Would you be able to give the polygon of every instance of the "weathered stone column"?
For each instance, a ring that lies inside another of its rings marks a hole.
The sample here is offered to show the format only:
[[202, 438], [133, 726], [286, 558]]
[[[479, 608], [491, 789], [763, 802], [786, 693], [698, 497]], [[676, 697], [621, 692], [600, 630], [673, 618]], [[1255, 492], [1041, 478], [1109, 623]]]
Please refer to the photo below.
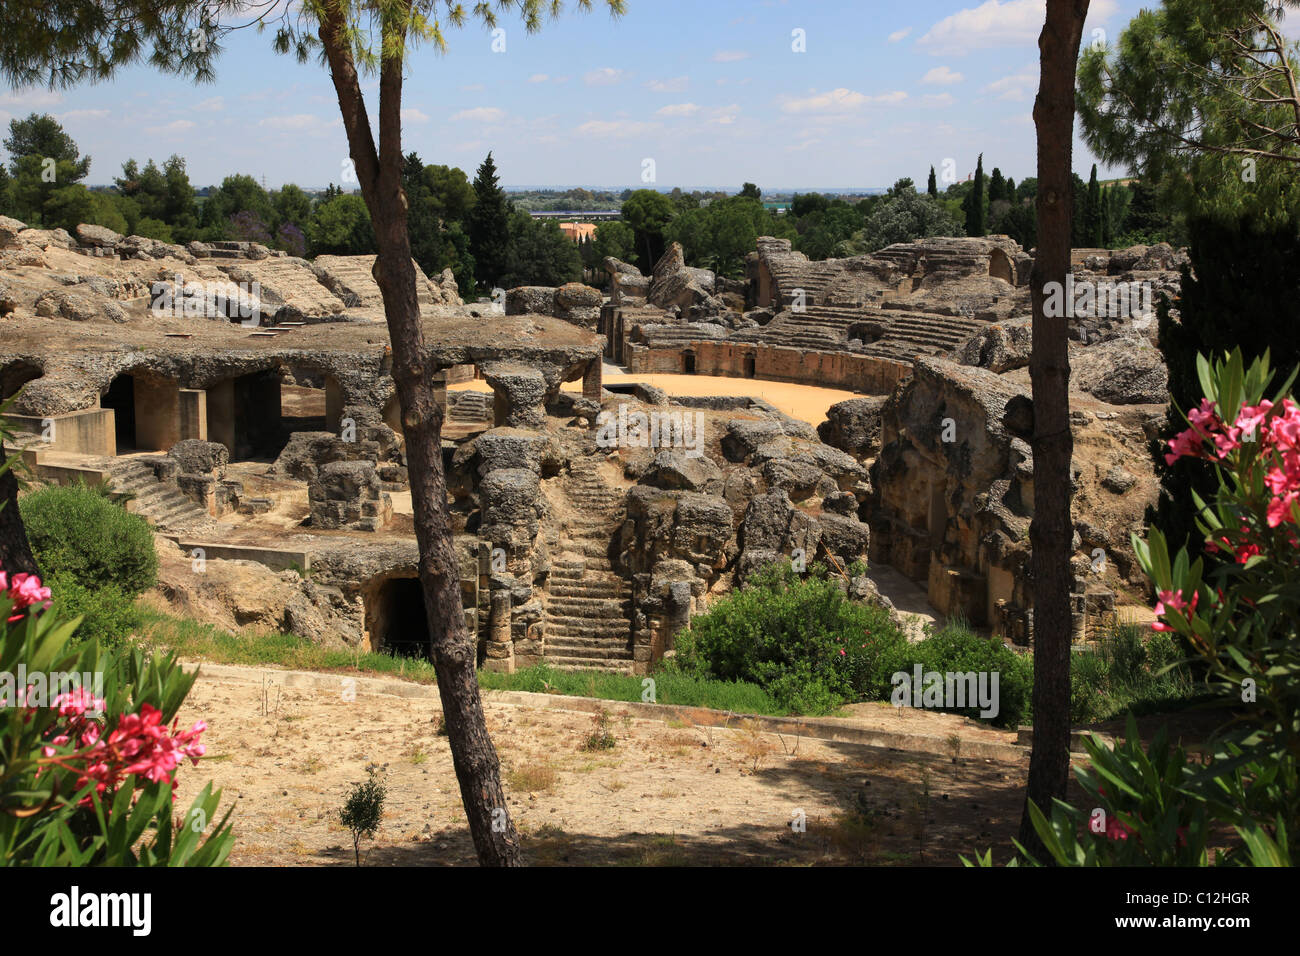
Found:
[[595, 402], [599, 405], [601, 401], [602, 387], [602, 360], [593, 360], [588, 365], [583, 377], [583, 387], [582, 392], [584, 398]]
[[488, 639], [486, 645], [486, 657], [483, 667], [487, 670], [506, 673], [514, 673], [515, 667], [511, 634], [511, 598], [509, 590], [501, 589], [492, 592]]
[[205, 391], [197, 389], [180, 389], [179, 394], [180, 416], [180, 440], [194, 439], [206, 441], [208, 437], [207, 406], [207, 395]]

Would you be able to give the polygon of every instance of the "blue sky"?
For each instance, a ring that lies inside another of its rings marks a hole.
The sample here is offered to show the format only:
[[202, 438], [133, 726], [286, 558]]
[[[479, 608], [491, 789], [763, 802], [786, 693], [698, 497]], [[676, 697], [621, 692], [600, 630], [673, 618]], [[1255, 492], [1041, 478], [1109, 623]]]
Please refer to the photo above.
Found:
[[[653, 159], [656, 187], [738, 187], [747, 180], [766, 189], [886, 186], [905, 175], [922, 185], [931, 164], [942, 174], [947, 159], [959, 179], [973, 172], [978, 154], [1017, 180], [1035, 171], [1032, 100], [1037, 87], [1037, 36], [1043, 21], [1044, 0], [627, 0], [628, 14], [613, 22], [605, 12], [568, 12], [529, 37], [517, 20], [502, 20], [504, 51], [480, 25], [449, 31], [446, 56], [422, 47], [410, 61], [404, 101], [404, 148], [430, 161], [473, 170], [491, 148], [505, 185], [641, 186], [644, 162]], [[270, 35], [248, 31], [229, 40], [214, 83], [199, 86], [141, 67], [122, 72], [114, 81], [64, 92], [0, 91], [0, 123], [35, 110], [54, 114], [93, 161], [88, 183], [108, 183], [125, 160], [185, 156], [193, 183], [203, 187], [235, 172], [250, 173], [274, 187], [289, 181], [312, 187], [340, 181], [347, 148], [329, 75], [315, 61], [303, 66], [270, 50]], [[1084, 40], [1114, 39], [1140, 6], [1139, 0], [1094, 0]], [[1094, 158], [1077, 142], [1075, 166], [1085, 178]], [[805, 51], [795, 51], [800, 30]]]

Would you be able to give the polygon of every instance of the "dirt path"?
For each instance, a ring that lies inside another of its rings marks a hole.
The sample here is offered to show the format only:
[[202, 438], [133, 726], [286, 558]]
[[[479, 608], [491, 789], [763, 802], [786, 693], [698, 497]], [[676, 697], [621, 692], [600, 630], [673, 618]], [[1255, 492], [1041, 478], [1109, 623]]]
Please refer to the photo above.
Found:
[[[592, 714], [507, 702], [488, 694], [485, 707], [491, 732], [502, 759], [512, 814], [520, 829], [528, 858], [536, 864], [958, 864], [957, 854], [992, 845], [1008, 846], [1019, 819], [1024, 765], [963, 757], [955, 759], [769, 733], [742, 724], [726, 729], [622, 715], [619, 703], [609, 703], [611, 750], [583, 750], [594, 726]], [[437, 734], [441, 714], [436, 699], [379, 694], [368, 681], [350, 702], [331, 678], [314, 680], [314, 686], [286, 686], [286, 672], [223, 667], [219, 676], [200, 676], [181, 715], [182, 725], [201, 717], [209, 722], [208, 759], [179, 773], [178, 806], [185, 806], [208, 778], [224, 789], [223, 806], [234, 805], [237, 843], [231, 861], [237, 865], [352, 865], [351, 837], [335, 820], [351, 784], [363, 780], [369, 762], [385, 766], [389, 795], [383, 825], [368, 858], [369, 865], [464, 865], [474, 861], [446, 738]], [[963, 718], [862, 705], [863, 719], [962, 730]], [[977, 725], [970, 733], [1006, 735]], [[807, 824], [802, 834], [790, 827], [799, 818]]]

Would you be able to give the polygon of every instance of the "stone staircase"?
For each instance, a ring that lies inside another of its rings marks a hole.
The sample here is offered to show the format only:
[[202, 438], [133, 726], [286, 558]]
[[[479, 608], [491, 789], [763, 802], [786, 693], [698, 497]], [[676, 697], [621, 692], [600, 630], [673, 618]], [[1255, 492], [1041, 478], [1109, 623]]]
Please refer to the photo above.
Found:
[[545, 657], [550, 664], [564, 670], [600, 671], [633, 674], [630, 619], [632, 612], [630, 583], [615, 571], [608, 554], [612, 535], [623, 519], [625, 492], [610, 487], [600, 475], [593, 460], [580, 458], [572, 460], [570, 473], [560, 481], [572, 508], [573, 517], [566, 523], [566, 534], [560, 544], [561, 552], [554, 556], [548, 592]]
[[214, 523], [208, 512], [182, 493], [175, 485], [159, 481], [153, 469], [148, 463], [137, 458], [115, 459], [110, 469], [108, 487], [112, 498], [122, 502], [128, 512], [139, 515], [155, 527], [163, 530], [192, 532], [197, 529], [211, 527]]
[[492, 422], [494, 418], [494, 396], [492, 392], [463, 391], [448, 392], [448, 419], [452, 421], [471, 423]]
[[987, 321], [959, 316], [932, 314], [916, 314], [904, 313], [890, 319], [884, 337], [898, 343], [908, 343], [945, 352], [951, 351], [988, 325]]

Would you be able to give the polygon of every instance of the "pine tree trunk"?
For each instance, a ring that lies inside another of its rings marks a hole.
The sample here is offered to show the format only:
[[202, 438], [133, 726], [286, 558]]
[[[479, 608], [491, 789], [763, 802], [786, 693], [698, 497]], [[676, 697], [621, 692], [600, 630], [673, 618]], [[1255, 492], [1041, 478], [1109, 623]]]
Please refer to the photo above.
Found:
[[11, 576], [15, 573], [24, 572], [31, 574], [39, 573], [20, 515], [17, 498], [18, 482], [12, 471], [12, 462], [8, 468], [2, 468], [7, 462], [4, 449], [0, 446], [0, 495], [0, 568]]
[[429, 623], [432, 654], [455, 771], [480, 865], [522, 865], [518, 836], [508, 814], [497, 754], [489, 736], [476, 677], [477, 649], [466, 629], [449, 516], [441, 449], [442, 410], [435, 398], [423, 335], [407, 225], [407, 201], [401, 185], [401, 118], [402, 63], [400, 58], [384, 59], [380, 68], [379, 146], [376, 150], [355, 66], [347, 42], [341, 5], [329, 5], [319, 31], [338, 98], [352, 158], [372, 220], [378, 252], [373, 274], [381, 290], [393, 354], [392, 373], [399, 398], [419, 557], [419, 574]]
[[1072, 455], [1068, 392], [1069, 374], [1067, 317], [1045, 315], [1045, 284], [1063, 283], [1070, 268], [1073, 205], [1072, 156], [1076, 63], [1089, 0], [1047, 0], [1047, 22], [1040, 36], [1041, 82], [1034, 109], [1038, 148], [1038, 242], [1031, 282], [1033, 317], [1030, 371], [1034, 412], [1034, 514], [1030, 528], [1034, 631], [1033, 742], [1024, 810], [1018, 840], [1041, 862], [1047, 855], [1033, 828], [1027, 808], [1030, 800], [1050, 816], [1052, 799], [1065, 797], [1069, 771], [1069, 733], [1071, 614], [1070, 610], [1072, 521], [1070, 468]]

